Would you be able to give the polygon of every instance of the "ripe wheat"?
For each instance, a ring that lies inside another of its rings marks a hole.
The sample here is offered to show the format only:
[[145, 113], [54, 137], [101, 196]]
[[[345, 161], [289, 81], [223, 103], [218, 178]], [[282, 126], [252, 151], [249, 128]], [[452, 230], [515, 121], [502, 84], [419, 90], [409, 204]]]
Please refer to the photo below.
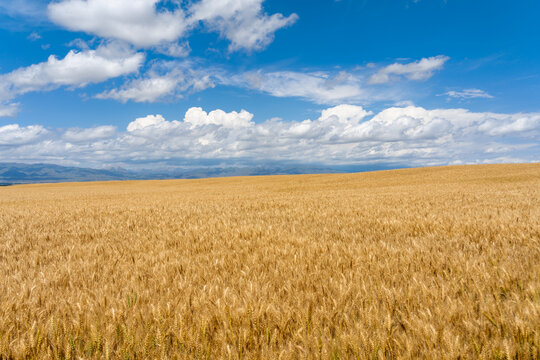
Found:
[[460, 358], [540, 359], [540, 164], [467, 166], [414, 169], [357, 174], [254, 177], [190, 180], [29, 185], [0, 188], [0, 359], [45, 358], [230, 358], [389, 359], [410, 358], [453, 359]]

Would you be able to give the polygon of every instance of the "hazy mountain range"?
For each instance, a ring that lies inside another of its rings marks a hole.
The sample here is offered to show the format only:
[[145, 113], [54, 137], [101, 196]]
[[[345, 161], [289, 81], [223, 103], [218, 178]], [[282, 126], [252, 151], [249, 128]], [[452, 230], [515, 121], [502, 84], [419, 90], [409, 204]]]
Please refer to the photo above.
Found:
[[26, 183], [51, 182], [86, 181], [124, 180], [136, 178], [135, 174], [125, 170], [106, 170], [72, 167], [68, 167], [50, 164], [33, 164], [11, 163], [0, 163], [0, 182], [4, 185]]
[[357, 172], [395, 168], [404, 166], [393, 165], [359, 166], [335, 166], [292, 164], [265, 164], [245, 166], [218, 166], [192, 167], [169, 169], [132, 171], [120, 168], [108, 169], [97, 169], [77, 167], [72, 167], [48, 164], [0, 163], [0, 185], [7, 185], [31, 183], [75, 182], [90, 181], [129, 180], [160, 179], [171, 179], [240, 176], [263, 175], [296, 174], [335, 173]]

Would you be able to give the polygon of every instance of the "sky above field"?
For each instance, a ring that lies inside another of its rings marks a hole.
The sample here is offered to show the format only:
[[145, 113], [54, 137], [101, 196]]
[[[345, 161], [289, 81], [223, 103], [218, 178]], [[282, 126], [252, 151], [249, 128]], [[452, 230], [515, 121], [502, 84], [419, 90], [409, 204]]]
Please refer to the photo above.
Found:
[[438, 0], [338, 0], [300, 1], [273, 0], [0, 0], [0, 162], [40, 162], [101, 168], [120, 166], [130, 169], [224, 164], [249, 165], [273, 162], [336, 165], [368, 165], [397, 164], [403, 166], [540, 161], [540, 2], [533, 0], [502, 1]]

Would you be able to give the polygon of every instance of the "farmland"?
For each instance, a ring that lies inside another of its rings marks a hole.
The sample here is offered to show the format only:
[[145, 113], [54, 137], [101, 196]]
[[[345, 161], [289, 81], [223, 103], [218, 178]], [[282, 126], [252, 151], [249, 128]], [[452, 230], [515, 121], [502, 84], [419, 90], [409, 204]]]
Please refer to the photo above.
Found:
[[0, 188], [0, 359], [39, 358], [320, 358], [324, 359], [373, 358], [503, 358], [540, 359], [540, 164], [435, 167], [351, 174], [218, 178], [214, 179], [23, 185]]

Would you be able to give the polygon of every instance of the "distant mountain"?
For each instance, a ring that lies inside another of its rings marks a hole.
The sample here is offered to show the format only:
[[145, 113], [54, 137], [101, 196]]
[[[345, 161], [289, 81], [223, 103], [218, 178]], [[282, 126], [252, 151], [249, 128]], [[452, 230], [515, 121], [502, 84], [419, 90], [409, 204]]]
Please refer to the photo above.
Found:
[[403, 166], [353, 166], [331, 166], [307, 164], [267, 163], [267, 164], [243, 166], [213, 166], [185, 169], [177, 169], [158, 172], [152, 172], [146, 173], [146, 177], [143, 172], [139, 175], [146, 178], [161, 179], [171, 178], [172, 179], [182, 179], [220, 177], [245, 176], [280, 175], [309, 174], [336, 173], [345, 173], [360, 172], [389, 169]]
[[192, 168], [176, 168], [161, 170], [151, 170], [131, 171], [120, 168], [108, 169], [96, 169], [76, 167], [69, 167], [51, 164], [0, 163], [0, 186], [15, 184], [38, 183], [73, 182], [123, 180], [175, 179], [186, 179], [216, 177], [263, 175], [306, 174], [329, 173], [346, 173], [390, 169], [404, 166], [391, 165], [367, 166], [333, 166], [297, 164], [270, 163], [266, 164], [245, 166], [211, 166]]
[[92, 181], [123, 180], [133, 179], [137, 178], [137, 174], [124, 170], [119, 169], [111, 170], [105, 170], [74, 167], [68, 167], [51, 164], [33, 164], [11, 163], [0, 163], [0, 184], [4, 185], [30, 183], [59, 182]]

